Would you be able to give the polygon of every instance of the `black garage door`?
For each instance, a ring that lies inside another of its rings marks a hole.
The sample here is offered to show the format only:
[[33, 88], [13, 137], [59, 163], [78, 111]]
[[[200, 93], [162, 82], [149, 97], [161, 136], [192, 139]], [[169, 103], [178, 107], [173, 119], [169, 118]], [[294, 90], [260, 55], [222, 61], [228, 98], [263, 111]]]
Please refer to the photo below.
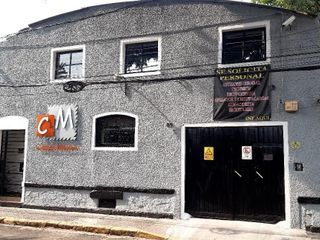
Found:
[[246, 220], [266, 222], [276, 222], [285, 219], [284, 174], [283, 137], [283, 131], [281, 126], [270, 126], [265, 127], [222, 127], [186, 128], [186, 164], [185, 211], [196, 217], [208, 217], [226, 219]]

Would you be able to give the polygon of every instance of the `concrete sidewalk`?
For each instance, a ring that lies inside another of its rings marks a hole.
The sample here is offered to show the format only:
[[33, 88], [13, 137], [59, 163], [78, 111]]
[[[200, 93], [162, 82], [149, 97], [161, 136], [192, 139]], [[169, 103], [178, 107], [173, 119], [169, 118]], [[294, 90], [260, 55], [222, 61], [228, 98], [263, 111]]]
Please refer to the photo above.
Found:
[[0, 222], [6, 224], [25, 225], [43, 227], [53, 227], [57, 228], [70, 229], [116, 235], [130, 236], [150, 239], [197, 240], [231, 240], [235, 239], [250, 240], [262, 240], [266, 239], [277, 240], [301, 240], [320, 239], [320, 235], [308, 233], [302, 230], [298, 230], [288, 229], [279, 225], [246, 222], [213, 220], [192, 218], [188, 220], [154, 219], [149, 218], [133, 217], [83, 213], [63, 212], [18, 208], [0, 207]]

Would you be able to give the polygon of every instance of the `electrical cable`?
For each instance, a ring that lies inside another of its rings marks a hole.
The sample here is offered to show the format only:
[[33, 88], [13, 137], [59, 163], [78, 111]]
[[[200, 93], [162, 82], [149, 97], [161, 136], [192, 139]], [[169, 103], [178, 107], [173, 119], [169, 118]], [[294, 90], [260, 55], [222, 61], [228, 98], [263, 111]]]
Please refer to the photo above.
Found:
[[[193, 65], [183, 66], [174, 67], [161, 69], [161, 72], [167, 72], [175, 70], [184, 69], [198, 68], [205, 67], [216, 66], [220, 63], [216, 62], [214, 63], [210, 63]], [[16, 85], [4, 84], [0, 84], [0, 87], [14, 87], [12, 88], [19, 87], [28, 88], [46, 86], [49, 84], [51, 84], [53, 83], [50, 83], [46, 84], [28, 84]], [[106, 77], [114, 77], [114, 74], [102, 74], [98, 75], [85, 76], [85, 79], [99, 78]], [[279, 56], [277, 56], [277, 58], [289, 56], [297, 56], [313, 54], [320, 53], [320, 51], [315, 52], [302, 54], [291, 54]], [[134, 80], [128, 80], [128, 82], [132, 82]], [[320, 56], [313, 56], [319, 58], [320, 58]], [[276, 62], [272, 62], [274, 66]], [[141, 80], [145, 82], [148, 80]], [[59, 82], [55, 82], [56, 85]], [[297, 71], [299, 68], [300, 67], [297, 67]], [[267, 65], [268, 65], [268, 63], [264, 64]], [[313, 57], [309, 57], [309, 59], [311, 58]], [[72, 79], [69, 80], [72, 81]], [[307, 67], [309, 66], [304, 66]], [[117, 82], [119, 81], [114, 81]]]
[[[205, 67], [216, 66], [222, 63], [216, 62], [212, 62], [214, 63], [207, 63], [192, 65], [184, 66], [180, 66], [168, 68], [161, 69], [162, 72], [175, 70], [182, 69], [198, 68]], [[268, 59], [280, 58], [298, 56], [300, 57], [306, 55], [318, 54], [320, 51], [313, 51], [315, 52], [301, 53], [297, 53], [280, 55], [268, 57]], [[31, 87], [46, 86], [49, 84], [32, 84], [26, 85], [28, 84], [22, 85], [21, 85], [0, 84], [0, 87]], [[84, 77], [87, 79], [93, 78], [108, 77], [114, 77], [114, 74], [102, 74], [98, 75], [94, 75], [90, 76], [91, 75]], [[162, 62], [174, 63], [171, 61], [163, 59]], [[320, 58], [320, 56], [311, 56], [313, 57], [308, 57], [308, 59], [313, 58]], [[274, 59], [272, 63], [274, 66], [276, 62]], [[72, 81], [72, 79], [69, 80]]]
[[[216, 62], [212, 62], [214, 63], [207, 63], [195, 65], [181, 66], [174, 67], [165, 69], [160, 70], [162, 71], [170, 71], [180, 69], [185, 69], [205, 67], [215, 66], [222, 63]], [[279, 55], [274, 55], [267, 58], [268, 59], [277, 59], [277, 58], [301, 56], [308, 55], [316, 54], [320, 53], [320, 51], [314, 51], [310, 52], [304, 53], [299, 53]], [[0, 84], [0, 87], [11, 87], [15, 88], [20, 87], [24, 88], [31, 87], [29, 88], [36, 87], [48, 86], [48, 84], [32, 84], [28, 85], [26, 84], [22, 85], [18, 85]], [[93, 78], [108, 77], [112, 77], [115, 75], [113, 74], [102, 74], [100, 75], [87, 76], [84, 78], [88, 79]], [[169, 59], [163, 59], [162, 62], [170, 63], [174, 62]], [[199, 26], [200, 28], [204, 28], [216, 26], [216, 24], [212, 25], [202, 26]], [[113, 11], [119, 11], [127, 8], [134, 7], [130, 5], [125, 8], [120, 8]], [[239, 21], [247, 21], [251, 19], [255, 19], [259, 17], [255, 17], [253, 18], [249, 18], [241, 20]], [[300, 32], [303, 32], [313, 30], [315, 29], [313, 28], [314, 29], [310, 29], [302, 31]], [[218, 25], [224, 25], [229, 24], [226, 22]], [[88, 18], [98, 17], [95, 15], [93, 16], [89, 16]], [[275, 13], [273, 14], [267, 16], [270, 16], [276, 15], [279, 13]], [[272, 64], [274, 65], [277, 61], [273, 60]], [[239, 22], [238, 20], [236, 21], [228, 22], [230, 23]], [[319, 57], [317, 56], [311, 56], [313, 57], [308, 57], [310, 58]], [[107, 13], [103, 13], [100, 15], [104, 15]], [[292, 34], [297, 34], [297, 32], [296, 32]], [[132, 82], [132, 80], [131, 80], [127, 82]], [[145, 80], [141, 80], [145, 82], [147, 81]], [[151, 0], [150, 2], [154, 1], [155, 0]], [[262, 17], [266, 17], [267, 15], [266, 16], [262, 16]], [[217, 51], [212, 51], [215, 52], [219, 52]], [[143, 2], [143, 4], [145, 3], [147, 2]], [[300, 50], [302, 49], [304, 48], [300, 48]], [[109, 81], [107, 82], [111, 82], [113, 81]], [[136, 5], [140, 5], [140, 2], [139, 4]], [[184, 31], [186, 30], [181, 30]]]
[[[93, 85], [98, 85], [126, 83], [144, 83], [144, 84], [153, 82], [162, 83], [160, 82], [177, 81], [185, 81], [199, 79], [210, 78], [214, 78], [218, 76], [220, 76], [216, 74], [205, 74], [201, 75], [188, 75], [175, 77], [161, 78], [142, 79], [124, 80], [117, 80], [97, 81], [83, 82], [86, 86]], [[320, 65], [315, 65], [313, 66], [296, 67], [288, 68], [269, 69], [264, 72], [274, 73], [281, 72], [303, 71], [309, 71], [318, 70], [320, 69]], [[26, 86], [14, 85], [0, 85], [0, 87], [17, 88], [23, 88]], [[43, 84], [41, 85], [33, 85], [30, 87], [48, 86], [48, 84]], [[246, 72], [246, 74], [253, 74], [257, 72], [255, 72]], [[224, 76], [233, 75], [235, 75], [230, 73], [231, 74], [224, 74]]]

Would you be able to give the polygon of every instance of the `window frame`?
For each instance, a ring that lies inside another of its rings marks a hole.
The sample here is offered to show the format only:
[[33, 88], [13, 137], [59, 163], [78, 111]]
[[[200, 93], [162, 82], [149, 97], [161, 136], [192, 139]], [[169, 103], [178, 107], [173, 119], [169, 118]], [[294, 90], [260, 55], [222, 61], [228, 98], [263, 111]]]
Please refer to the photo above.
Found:
[[[270, 29], [270, 21], [258, 21], [260, 22], [242, 23], [244, 24], [231, 25], [219, 27], [219, 36], [218, 57], [218, 68], [240, 67], [245, 66], [253, 66], [270, 64], [271, 50]], [[266, 60], [260, 61], [241, 62], [228, 64], [224, 64], [222, 63], [223, 55], [223, 33], [228, 32], [238, 31], [245, 30], [255, 29], [257, 28], [265, 28], [265, 33], [266, 39], [265, 37], [266, 45]]]
[[[162, 49], [162, 38], [159, 36], [155, 36], [151, 37], [146, 37], [138, 38], [124, 39], [120, 41], [120, 72], [119, 70], [120, 75], [126, 78], [131, 77], [148, 76], [161, 74], [161, 69]], [[155, 71], [131, 73], [125, 73], [125, 61], [126, 55], [125, 57], [126, 51], [126, 45], [144, 43], [153, 42], [157, 41], [158, 43], [158, 59], [159, 65]]]
[[[51, 55], [50, 74], [50, 82], [55, 83], [63, 83], [71, 81], [84, 81], [85, 79], [85, 45], [74, 45], [76, 46], [71, 46], [55, 48], [51, 49]], [[80, 78], [73, 78], [57, 79], [56, 76], [56, 67], [57, 61], [56, 63], [57, 58], [57, 54], [72, 52], [74, 52], [75, 51], [82, 51], [82, 77]]]
[[[138, 151], [138, 126], [139, 122], [138, 120], [138, 116], [134, 114], [125, 112], [107, 112], [109, 113], [104, 113], [96, 115], [93, 118], [92, 131], [92, 137], [91, 142], [92, 140], [92, 145], [91, 149], [93, 150], [100, 151]], [[113, 115], [120, 115], [130, 117], [135, 119], [134, 142], [134, 147], [100, 147], [96, 146], [96, 120], [99, 118], [108, 116], [112, 116]]]

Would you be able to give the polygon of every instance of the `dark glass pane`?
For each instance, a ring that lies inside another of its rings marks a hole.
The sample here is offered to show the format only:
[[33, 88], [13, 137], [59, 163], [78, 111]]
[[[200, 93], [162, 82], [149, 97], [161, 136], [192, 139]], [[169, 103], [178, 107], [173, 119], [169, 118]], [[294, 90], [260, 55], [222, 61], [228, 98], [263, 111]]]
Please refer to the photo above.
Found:
[[131, 117], [120, 115], [114, 115], [110, 116], [102, 117], [96, 120], [96, 147], [134, 147], [135, 125], [135, 119]]
[[141, 55], [137, 56], [133, 55], [128, 55], [126, 58], [126, 73], [140, 72], [142, 71], [142, 67], [141, 62], [142, 64]]
[[244, 49], [244, 61], [254, 61], [265, 60], [265, 52], [264, 48], [261, 48], [261, 44], [256, 44], [258, 43], [254, 44], [246, 45]]
[[149, 43], [145, 43], [143, 46], [143, 60], [142, 58], [143, 64], [143, 70], [146, 71], [153, 71], [158, 70], [159, 65], [158, 58], [158, 42], [151, 42]]
[[119, 132], [119, 130], [117, 129], [103, 129], [102, 134], [102, 144], [106, 145], [104, 146], [109, 146], [113, 145], [118, 144]]
[[72, 59], [71, 64], [82, 64], [82, 57], [83, 59], [82, 55], [82, 51], [80, 52], [76, 52], [72, 53]]
[[236, 50], [228, 52], [225, 52], [223, 56], [225, 62], [223, 63], [235, 63], [239, 62], [239, 59], [242, 59], [242, 49], [236, 51]]
[[142, 62], [142, 48], [141, 44], [129, 44], [131, 45], [126, 45], [126, 50], [125, 69], [125, 73], [130, 73], [141, 72]]
[[102, 142], [104, 146], [124, 147], [134, 147], [134, 129], [129, 129], [125, 130], [118, 128], [119, 129], [115, 128], [116, 129], [104, 129], [103, 136], [103, 142]]
[[228, 33], [224, 33], [224, 41], [228, 42], [241, 41], [241, 40], [243, 37], [243, 33], [241, 32], [226, 32]]
[[56, 71], [56, 79], [60, 79], [69, 78], [70, 74], [69, 76], [70, 70], [70, 66], [62, 64], [60, 65], [58, 65]]
[[70, 65], [70, 55], [71, 57], [70, 53], [59, 53], [58, 56], [58, 64], [60, 65], [64, 64], [65, 65]]
[[84, 77], [82, 75], [82, 65], [72, 65], [71, 68], [71, 72], [70, 77], [73, 78], [80, 78]]
[[257, 39], [263, 40], [262, 39], [264, 38], [264, 34], [265, 30], [263, 29], [258, 29], [256, 30], [249, 30], [245, 32], [245, 38], [248, 39], [252, 38]]
[[118, 140], [119, 144], [127, 145], [133, 147], [134, 147], [134, 129], [128, 129], [124, 130], [120, 130], [119, 132], [119, 135]]
[[82, 51], [71, 51], [69, 52], [61, 52], [56, 54], [56, 62], [55, 77], [56, 79], [77, 78], [82, 77]]
[[150, 53], [150, 51], [153, 52], [157, 52], [158, 50], [158, 42], [156, 41], [152, 42], [144, 43], [143, 46], [143, 51], [144, 53], [149, 51]]
[[223, 56], [222, 63], [226, 64], [229, 63], [234, 63], [249, 62], [266, 60], [266, 51], [265, 32], [265, 28], [259, 28], [257, 29], [253, 29], [240, 31], [228, 32], [223, 33]]
[[142, 45], [140, 44], [128, 44], [130, 45], [126, 45], [126, 53], [127, 55], [131, 54], [140, 55], [142, 52]]

